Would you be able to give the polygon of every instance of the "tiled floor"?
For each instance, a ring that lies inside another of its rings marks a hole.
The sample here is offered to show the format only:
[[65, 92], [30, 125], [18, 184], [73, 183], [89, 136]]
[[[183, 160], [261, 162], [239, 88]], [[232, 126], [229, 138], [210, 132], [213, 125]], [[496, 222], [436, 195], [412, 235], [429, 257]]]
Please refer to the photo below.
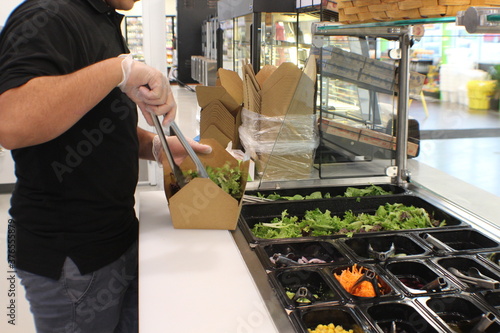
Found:
[[[422, 134], [421, 153], [416, 159], [421, 162], [454, 176], [496, 195], [500, 196], [500, 129], [500, 113], [496, 111], [472, 111], [462, 105], [427, 101], [430, 115], [426, 116], [419, 101], [414, 101], [410, 109], [410, 116], [418, 120]], [[179, 87], [174, 87], [174, 91], [178, 104], [178, 110], [177, 123], [187, 137], [196, 137], [197, 133], [199, 116], [195, 93], [187, 89]], [[33, 324], [27, 303], [24, 299], [24, 292], [21, 287], [17, 285], [16, 303], [18, 307], [16, 326], [9, 325], [4, 317], [0, 322], [0, 332], [18, 332], [27, 333], [34, 332]], [[6, 224], [9, 218], [8, 211], [10, 195], [6, 194], [0, 194], [0, 248], [5, 249]], [[0, 278], [0, 304], [5, 304], [8, 287], [6, 278]], [[0, 272], [6, 275], [8, 270], [5, 260], [0, 260]], [[151, 190], [156, 188], [146, 185], [138, 186], [138, 191]]]

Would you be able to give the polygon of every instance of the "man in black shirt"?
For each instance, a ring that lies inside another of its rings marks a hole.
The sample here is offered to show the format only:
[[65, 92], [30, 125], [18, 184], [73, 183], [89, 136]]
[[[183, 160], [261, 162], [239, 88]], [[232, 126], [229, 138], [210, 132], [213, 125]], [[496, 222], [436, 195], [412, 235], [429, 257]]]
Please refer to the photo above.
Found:
[[[0, 35], [0, 144], [11, 151], [16, 165], [17, 183], [12, 196], [10, 213], [16, 232], [16, 246], [14, 260], [33, 313], [37, 332], [137, 332], [137, 248], [138, 224], [134, 209], [134, 194], [137, 183], [139, 158], [153, 159], [152, 148], [153, 134], [137, 127], [137, 105], [150, 125], [152, 113], [164, 116], [164, 124], [174, 119], [176, 106], [167, 80], [160, 72], [127, 56], [119, 56], [129, 52], [120, 30], [121, 16], [114, 9], [130, 10], [136, 0], [25, 0], [10, 16]], [[210, 152], [210, 147], [192, 143], [196, 152]], [[182, 160], [180, 147], [176, 138], [168, 138]]]

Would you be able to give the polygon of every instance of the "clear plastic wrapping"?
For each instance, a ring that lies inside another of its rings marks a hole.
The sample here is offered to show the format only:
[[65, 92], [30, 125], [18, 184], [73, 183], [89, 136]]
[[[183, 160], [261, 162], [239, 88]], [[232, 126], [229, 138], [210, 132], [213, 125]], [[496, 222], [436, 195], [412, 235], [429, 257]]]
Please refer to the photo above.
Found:
[[262, 179], [267, 180], [296, 179], [307, 179], [311, 174], [315, 151], [319, 144], [319, 137], [316, 118], [315, 114], [299, 115], [289, 115], [282, 117], [267, 117], [243, 108], [242, 113], [242, 124], [239, 128], [239, 134], [240, 140], [245, 150], [253, 158], [256, 163], [257, 172]]

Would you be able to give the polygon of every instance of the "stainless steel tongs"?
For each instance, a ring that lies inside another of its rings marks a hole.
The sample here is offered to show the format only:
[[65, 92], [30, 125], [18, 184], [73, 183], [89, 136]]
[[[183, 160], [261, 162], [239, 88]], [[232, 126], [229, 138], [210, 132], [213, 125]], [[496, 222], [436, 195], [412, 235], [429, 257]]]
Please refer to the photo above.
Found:
[[[164, 133], [163, 128], [159, 120], [158, 116], [152, 115], [153, 122], [169, 164], [172, 169], [173, 175], [175, 179], [176, 184], [181, 188], [187, 183], [183, 173], [179, 166], [175, 162]], [[195, 164], [196, 165], [199, 177], [205, 178], [209, 178], [207, 171], [198, 157], [180, 130], [175, 122], [172, 122], [170, 126], [170, 135], [175, 135], [179, 140], [181, 144]]]
[[500, 289], [500, 282], [496, 280], [492, 279], [487, 276], [482, 274], [476, 267], [469, 267], [466, 275], [454, 267], [450, 267], [448, 270], [460, 280], [463, 282], [476, 286], [489, 289]]
[[387, 260], [392, 256], [394, 255], [396, 251], [394, 243], [392, 241], [390, 248], [386, 251], [375, 251], [373, 248], [371, 243], [369, 243], [367, 252], [368, 250], [369, 257], [383, 262]]

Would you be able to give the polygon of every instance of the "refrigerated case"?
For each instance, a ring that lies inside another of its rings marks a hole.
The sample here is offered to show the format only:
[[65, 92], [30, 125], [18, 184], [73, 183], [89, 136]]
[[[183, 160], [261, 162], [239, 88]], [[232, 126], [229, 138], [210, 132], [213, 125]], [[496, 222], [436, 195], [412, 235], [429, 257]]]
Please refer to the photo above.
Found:
[[[305, 13], [255, 13], [227, 20], [223, 20], [220, 25], [223, 35], [222, 41], [223, 45], [222, 61], [223, 68], [236, 71], [241, 75], [242, 64], [248, 63], [252, 64], [256, 72], [265, 65], [271, 65], [278, 66], [285, 62], [291, 62], [303, 68], [308, 57], [312, 42], [311, 23], [320, 21], [318, 17]], [[259, 27], [255, 33], [254, 26]], [[254, 40], [254, 34], [258, 37]]]
[[[126, 16], [124, 21], [125, 27], [125, 38], [128, 46], [131, 52], [137, 60], [144, 61], [143, 40], [143, 18], [140, 16]], [[166, 15], [166, 40], [165, 49], [168, 69], [176, 65], [177, 61], [175, 53], [176, 47], [176, 16]]]
[[275, 2], [255, 1], [247, 1], [242, 4], [235, 4], [228, 1], [223, 1], [219, 3], [218, 13], [222, 35], [222, 52], [219, 56], [219, 62], [226, 69], [230, 69], [242, 74], [241, 69], [244, 64], [251, 63], [256, 73], [263, 65], [273, 65], [278, 66], [284, 62], [292, 62], [302, 68], [308, 56], [312, 40], [311, 27], [312, 22], [317, 22], [320, 18], [318, 8], [304, 8], [298, 11], [293, 2], [279, 1]]

